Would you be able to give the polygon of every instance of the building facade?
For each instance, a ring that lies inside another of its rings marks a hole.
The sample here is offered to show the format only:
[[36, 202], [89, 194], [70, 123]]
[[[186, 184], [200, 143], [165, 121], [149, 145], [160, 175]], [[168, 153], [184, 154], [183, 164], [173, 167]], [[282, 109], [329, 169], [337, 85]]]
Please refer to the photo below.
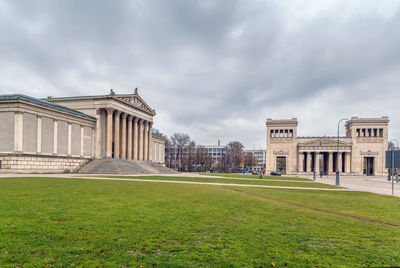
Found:
[[379, 176], [385, 175], [388, 171], [385, 168], [385, 152], [388, 148], [388, 125], [389, 121], [388, 117], [376, 118], [363, 118], [353, 117], [345, 123], [346, 131], [346, 135], [339, 137], [339, 143], [337, 137], [299, 137], [297, 134], [297, 128], [298, 122], [296, 118], [285, 120], [277, 120], [267, 119], [267, 136], [266, 140], [267, 146], [266, 169], [268, 173], [274, 171], [279, 171], [285, 174], [293, 174], [310, 173], [314, 171], [326, 174], [334, 174], [337, 168], [341, 173], [358, 175]]
[[92, 96], [86, 96], [38, 99], [23, 95], [0, 95], [0, 168], [16, 170], [56, 170], [75, 169], [90, 159], [108, 157], [131, 160], [149, 161], [164, 163], [163, 151], [165, 146], [164, 138], [152, 135], [153, 118], [156, 112], [148, 106], [138, 94], [137, 90], [132, 94], [116, 94], [111, 90], [110, 95]]

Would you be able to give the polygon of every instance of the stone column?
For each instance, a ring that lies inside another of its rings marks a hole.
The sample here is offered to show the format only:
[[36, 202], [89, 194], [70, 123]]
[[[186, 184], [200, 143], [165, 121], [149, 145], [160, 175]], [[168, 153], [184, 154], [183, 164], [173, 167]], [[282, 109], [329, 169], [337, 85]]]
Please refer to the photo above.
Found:
[[57, 149], [58, 145], [58, 121], [56, 120], [54, 120], [53, 129], [53, 153], [55, 156], [58, 152], [58, 147]]
[[148, 129], [149, 131], [148, 125], [149, 127], [149, 122], [147, 121], [145, 121], [144, 128], [144, 154], [143, 159], [144, 161], [148, 161], [148, 152], [149, 140]]
[[126, 113], [122, 113], [122, 122], [121, 129], [122, 133], [121, 138], [121, 159], [126, 159], [126, 138], [127, 134], [126, 125], [126, 119], [127, 115]]
[[132, 158], [132, 115], [128, 115], [127, 119], [128, 121], [128, 129], [127, 148], [127, 157], [130, 161]]
[[303, 168], [304, 161], [303, 159], [304, 155], [303, 153], [299, 153], [298, 156], [298, 164], [299, 162], [298, 168], [298, 172], [304, 172], [304, 166]]
[[109, 108], [107, 110], [106, 108], [107, 114], [107, 124], [106, 143], [106, 157], [111, 158], [112, 156], [112, 139], [113, 121], [113, 109]]
[[333, 172], [333, 153], [331, 152], [329, 152], [328, 157], [328, 174], [332, 174]]
[[[322, 171], [323, 173], [325, 168], [326, 170], [325, 163], [325, 154], [320, 152], [320, 156], [321, 162], [324, 167], [324, 169]], [[320, 169], [322, 169], [321, 165], [320, 164]]]
[[142, 155], [141, 153], [142, 159], [143, 161], [147, 161], [147, 145], [148, 141], [147, 130], [147, 121], [144, 121], [142, 125], [142, 132], [141, 130], [140, 134], [143, 135], [141, 141], [142, 139], [142, 146], [141, 144], [142, 151]]
[[306, 168], [306, 172], [311, 172], [311, 153], [309, 152], [307, 152], [307, 159]]
[[37, 147], [36, 151], [38, 155], [39, 154], [41, 153], [41, 148], [42, 148], [41, 144], [42, 138], [42, 118], [43, 117], [39, 116], [37, 118]]
[[[92, 150], [92, 154], [94, 154], [96, 158], [101, 158], [102, 156], [102, 151], [101, 136], [102, 131], [101, 126], [101, 111], [100, 109], [96, 109], [96, 123], [95, 136], [93, 135], [91, 135], [95, 137], [94, 144], [94, 146]], [[107, 146], [107, 139], [105, 143], [106, 148]]]
[[315, 163], [314, 164], [314, 171], [318, 174], [320, 170], [320, 163], [319, 154], [320, 156], [319, 152], [315, 152], [314, 159]]
[[350, 157], [350, 153], [346, 152], [345, 155], [345, 173], [349, 173], [351, 172], [350, 165], [351, 165], [350, 162], [351, 164]]
[[15, 112], [14, 115], [14, 152], [18, 153], [22, 153], [23, 149], [23, 112]]
[[139, 127], [138, 124], [139, 122], [137, 117], [135, 117], [133, 121], [133, 126], [134, 130], [133, 135], [133, 154], [134, 160], [138, 160], [139, 159], [138, 155], [139, 145], [138, 128]]
[[342, 171], [342, 154], [340, 151], [339, 154], [337, 156], [337, 169], [338, 167], [340, 174]]
[[149, 128], [148, 133], [148, 161], [152, 161], [153, 157], [153, 153], [152, 150], [153, 146], [152, 133], [152, 124], [150, 121], [148, 127]]
[[139, 123], [139, 133], [138, 137], [139, 141], [139, 153], [138, 160], [143, 160], [143, 153], [144, 133], [144, 120], [140, 119], [138, 123]]
[[120, 158], [120, 116], [121, 112], [117, 110], [115, 113], [114, 124], [115, 124], [114, 131], [114, 158]]

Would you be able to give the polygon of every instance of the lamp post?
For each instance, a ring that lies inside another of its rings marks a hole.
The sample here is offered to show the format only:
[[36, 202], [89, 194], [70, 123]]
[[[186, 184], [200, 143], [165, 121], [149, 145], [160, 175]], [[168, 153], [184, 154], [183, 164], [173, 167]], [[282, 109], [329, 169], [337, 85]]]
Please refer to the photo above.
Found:
[[[392, 179], [391, 177], [392, 181], [392, 195], [394, 195], [394, 147], [393, 145], [391, 149], [392, 153], [392, 165], [391, 171]], [[390, 142], [395, 141], [396, 143], [396, 148], [398, 148], [398, 141], [395, 139], [391, 139]]]
[[339, 120], [337, 130], [337, 151], [336, 168], [336, 185], [338, 186], [340, 185], [339, 164], [338, 166], [339, 162], [339, 131], [340, 123], [345, 120], [348, 121], [348, 119], [346, 118], [342, 118], [344, 119]]

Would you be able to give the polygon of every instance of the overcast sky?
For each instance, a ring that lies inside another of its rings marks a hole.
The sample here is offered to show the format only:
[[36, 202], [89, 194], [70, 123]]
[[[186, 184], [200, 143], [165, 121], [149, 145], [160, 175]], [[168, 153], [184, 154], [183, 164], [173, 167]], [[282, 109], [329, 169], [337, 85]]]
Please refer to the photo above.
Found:
[[0, 94], [21, 93], [36, 97], [108, 94], [112, 87], [116, 93], [133, 93], [135, 87], [139, 87], [139, 93], [150, 106], [156, 109], [155, 127], [169, 136], [176, 132], [185, 132], [199, 144], [216, 144], [218, 139], [223, 143], [238, 139], [248, 148], [265, 147], [266, 118], [279, 119], [297, 117], [299, 121], [298, 135], [302, 136], [335, 135], [338, 121], [344, 117], [373, 117], [390, 116], [389, 138], [400, 138], [400, 1], [368, 0], [259, 1], [211, 0], [152, 0], [40, 1], [0, 0]]

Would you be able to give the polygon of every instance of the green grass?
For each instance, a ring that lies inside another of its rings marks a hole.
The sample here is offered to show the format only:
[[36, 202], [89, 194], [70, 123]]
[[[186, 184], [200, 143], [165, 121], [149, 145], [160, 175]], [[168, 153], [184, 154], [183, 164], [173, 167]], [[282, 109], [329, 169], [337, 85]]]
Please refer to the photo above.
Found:
[[[240, 174], [220, 173], [200, 173], [201, 175], [212, 176], [230, 177], [237, 178], [253, 178], [257, 179], [260, 177], [257, 175], [246, 175]], [[263, 179], [268, 180], [282, 180], [301, 181], [309, 181], [309, 179], [303, 178], [294, 177], [276, 176], [263, 176]]]
[[220, 178], [198, 177], [184, 177], [162, 176], [98, 176], [96, 177], [116, 178], [133, 179], [156, 180], [182, 181], [199, 182], [221, 183], [236, 184], [261, 185], [274, 186], [284, 186], [297, 187], [320, 188], [327, 188], [332, 189], [343, 188], [337, 186], [318, 183], [312, 182], [308, 180], [310, 182], [292, 181], [282, 181], [260, 180], [251, 180], [245, 179], [241, 180], [237, 178], [228, 179], [226, 178]]
[[394, 266], [400, 263], [400, 198], [358, 192], [310, 191], [305, 190], [252, 188], [248, 187], [193, 185], [137, 182], [48, 178], [0, 178], [0, 267], [36, 267], [50, 264], [55, 266], [124, 267], [136, 267], [140, 265], [147, 267], [190, 267], [194, 266], [209, 267], [271, 267], [272, 262], [278, 267], [315, 267], [344, 266], [355, 267], [378, 266]]

